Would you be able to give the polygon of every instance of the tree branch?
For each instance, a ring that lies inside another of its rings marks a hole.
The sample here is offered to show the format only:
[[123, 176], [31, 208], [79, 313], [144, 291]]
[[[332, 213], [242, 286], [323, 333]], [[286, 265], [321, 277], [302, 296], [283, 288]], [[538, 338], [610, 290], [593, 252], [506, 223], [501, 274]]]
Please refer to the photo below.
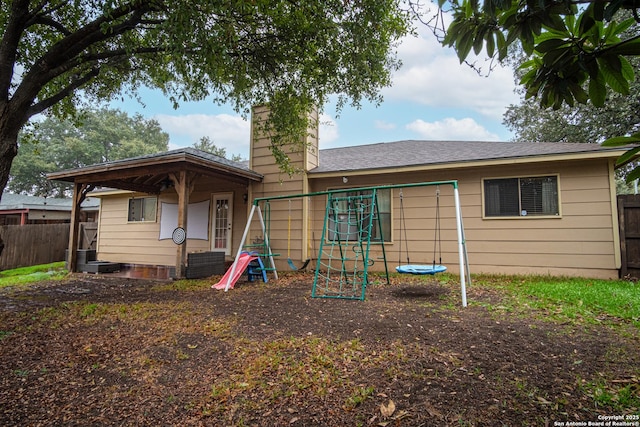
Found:
[[99, 62], [112, 59], [125, 58], [137, 55], [160, 53], [169, 51], [169, 49], [165, 47], [141, 47], [136, 49], [119, 49], [80, 56], [51, 70], [50, 74], [52, 79], [61, 75], [75, 68], [83, 65], [92, 64], [98, 67]]
[[[54, 44], [31, 68], [24, 77], [20, 85], [15, 91], [13, 99], [17, 108], [31, 109], [30, 103], [47, 83], [61, 74], [69, 70], [68, 65], [73, 63], [73, 58], [91, 46], [119, 35], [135, 27], [139, 22], [144, 14], [152, 10], [152, 6], [145, 2], [136, 2], [123, 5], [115, 9], [109, 14], [104, 14], [77, 31]], [[131, 13], [131, 18], [112, 28], [112, 31], [104, 31], [104, 26], [117, 21]]]
[[71, 35], [72, 33], [60, 23], [54, 20], [48, 16], [37, 15], [29, 22], [29, 26], [37, 24], [41, 24], [46, 25], [52, 27], [57, 30], [64, 35], [67, 36]]
[[56, 94], [33, 105], [27, 110], [27, 117], [31, 117], [44, 111], [68, 96], [74, 91], [93, 79], [99, 75], [100, 71], [100, 67], [94, 67], [85, 75], [75, 80]]

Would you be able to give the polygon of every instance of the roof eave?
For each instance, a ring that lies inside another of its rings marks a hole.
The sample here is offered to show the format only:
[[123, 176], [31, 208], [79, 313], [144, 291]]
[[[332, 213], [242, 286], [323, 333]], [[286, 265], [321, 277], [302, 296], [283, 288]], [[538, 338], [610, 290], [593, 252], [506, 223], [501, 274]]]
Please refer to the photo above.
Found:
[[80, 168], [66, 170], [47, 174], [47, 179], [71, 182], [75, 182], [77, 177], [87, 176], [119, 170], [126, 170], [154, 166], [172, 164], [183, 162], [207, 168], [213, 168], [217, 170], [233, 174], [253, 181], [260, 182], [264, 177], [254, 171], [237, 168], [222, 163], [212, 162], [190, 153], [182, 152], [177, 152], [163, 156], [144, 158], [121, 160], [97, 165], [93, 165]]
[[464, 168], [504, 165], [535, 163], [543, 161], [565, 161], [602, 158], [607, 159], [613, 159], [618, 157], [628, 150], [626, 148], [613, 150], [573, 153], [551, 154], [493, 159], [472, 160], [455, 162], [446, 162], [416, 165], [389, 167], [353, 169], [348, 169], [314, 172], [313, 170], [308, 173], [311, 178], [318, 178], [357, 174], [358, 175], [365, 175], [380, 174], [383, 170], [387, 173], [400, 172], [407, 172]]

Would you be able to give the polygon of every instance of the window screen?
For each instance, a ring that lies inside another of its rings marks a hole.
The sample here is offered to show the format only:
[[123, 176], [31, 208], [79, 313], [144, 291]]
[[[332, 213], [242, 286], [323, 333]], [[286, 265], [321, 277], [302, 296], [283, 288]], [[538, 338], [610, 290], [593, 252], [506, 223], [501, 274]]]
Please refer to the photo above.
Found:
[[513, 178], [501, 179], [488, 179], [484, 181], [484, 205], [486, 217], [491, 217], [559, 215], [557, 176], [546, 176], [542, 177]]
[[129, 199], [128, 221], [131, 222], [152, 221], [156, 221], [157, 197], [143, 197], [141, 198], [137, 198]]
[[[368, 238], [366, 231], [372, 214], [371, 209], [371, 190], [339, 193], [334, 195], [335, 199], [330, 214], [327, 240], [354, 241]], [[379, 218], [372, 218], [371, 241], [382, 240], [387, 242], [391, 240], [391, 191], [388, 189], [376, 190], [377, 200], [377, 211]]]

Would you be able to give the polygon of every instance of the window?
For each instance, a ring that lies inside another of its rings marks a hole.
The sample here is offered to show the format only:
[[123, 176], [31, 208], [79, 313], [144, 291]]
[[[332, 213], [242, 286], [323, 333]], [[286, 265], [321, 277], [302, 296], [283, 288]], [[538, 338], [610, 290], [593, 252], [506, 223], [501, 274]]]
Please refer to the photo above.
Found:
[[130, 222], [145, 222], [149, 221], [156, 222], [157, 201], [157, 197], [143, 197], [141, 198], [135, 198], [129, 199], [128, 220]]
[[538, 177], [498, 179], [484, 179], [484, 208], [486, 217], [534, 216], [559, 216], [558, 189], [558, 181], [557, 176], [544, 176]]
[[377, 212], [379, 218], [375, 217], [371, 218], [372, 190], [358, 191], [347, 191], [333, 194], [333, 205], [330, 210], [327, 239], [331, 241], [355, 241], [368, 238], [367, 231], [369, 221], [373, 221], [370, 239], [373, 242], [382, 240], [388, 243], [391, 239], [391, 189], [386, 189], [376, 190], [377, 202]]

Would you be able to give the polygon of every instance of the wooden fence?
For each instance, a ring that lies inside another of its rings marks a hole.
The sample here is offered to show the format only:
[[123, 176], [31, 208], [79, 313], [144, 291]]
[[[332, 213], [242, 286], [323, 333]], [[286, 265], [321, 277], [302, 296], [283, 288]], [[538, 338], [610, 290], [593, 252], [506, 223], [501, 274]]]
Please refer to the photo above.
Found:
[[0, 227], [0, 235], [4, 242], [5, 247], [0, 257], [0, 270], [4, 270], [26, 266], [50, 263], [64, 260], [69, 240], [69, 223], [61, 224], [8, 225]]

